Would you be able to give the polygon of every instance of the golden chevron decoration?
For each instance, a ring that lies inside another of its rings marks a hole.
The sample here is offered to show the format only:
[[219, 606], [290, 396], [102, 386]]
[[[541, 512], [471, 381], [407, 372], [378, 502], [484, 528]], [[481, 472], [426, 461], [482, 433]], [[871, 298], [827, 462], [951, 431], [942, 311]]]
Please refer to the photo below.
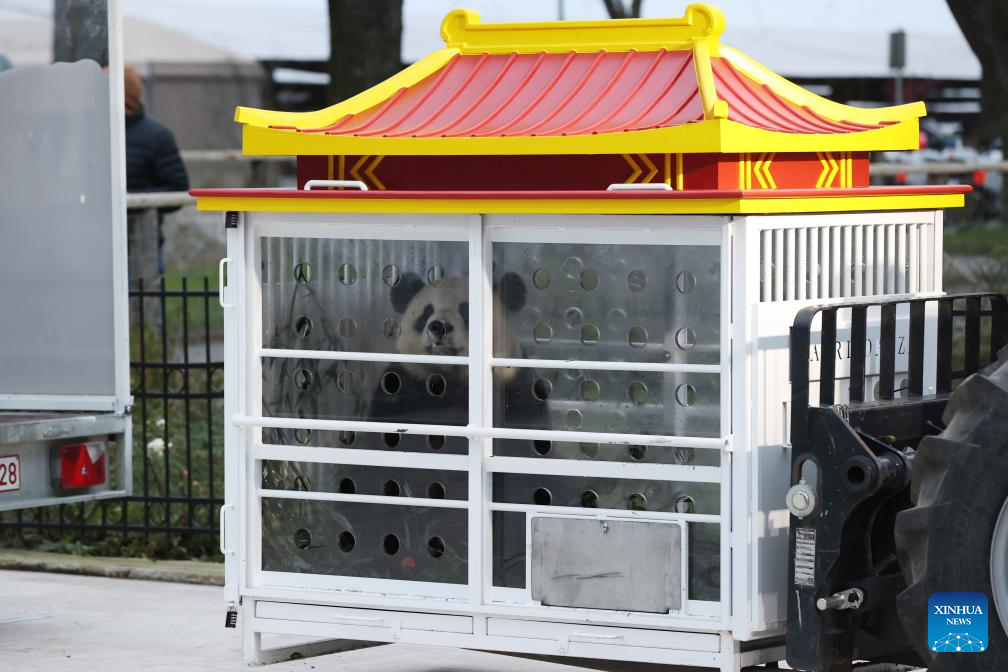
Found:
[[778, 189], [770, 169], [775, 152], [765, 152], [758, 155], [757, 159], [753, 161], [753, 154], [748, 153], [740, 154], [739, 165], [739, 189], [748, 190], [753, 189], [753, 179], [754, 175], [760, 188], [766, 190]]
[[[363, 182], [368, 183], [378, 190], [385, 190], [385, 186], [375, 174], [374, 172], [377, 167], [385, 157], [384, 155], [374, 156], [366, 155], [360, 157], [350, 169], [351, 178]], [[372, 159], [369, 164], [368, 159]]]
[[[853, 187], [853, 167], [854, 161], [852, 152], [841, 152], [839, 160], [834, 159], [832, 152], [816, 152], [823, 169], [816, 184], [816, 188], [830, 188], [836, 186], [843, 188]], [[833, 184], [839, 174], [839, 185]]]
[[[658, 168], [647, 154], [623, 154], [622, 157], [630, 167], [632, 172], [625, 181], [626, 184], [635, 183], [643, 175], [639, 183], [643, 184], [650, 183], [659, 172]], [[648, 173], [643, 172], [646, 168]], [[638, 159], [635, 161], [634, 156]]]

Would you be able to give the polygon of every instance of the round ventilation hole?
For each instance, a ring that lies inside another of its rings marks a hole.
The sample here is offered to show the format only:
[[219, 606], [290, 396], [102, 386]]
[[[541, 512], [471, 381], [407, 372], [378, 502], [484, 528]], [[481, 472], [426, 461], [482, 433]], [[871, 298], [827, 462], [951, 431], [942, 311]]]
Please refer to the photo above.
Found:
[[383, 540], [383, 549], [387, 555], [393, 555], [397, 554], [400, 548], [400, 540], [395, 534], [386, 534]]
[[301, 528], [296, 530], [293, 536], [293, 540], [296, 547], [301, 550], [307, 550], [312, 544], [312, 537], [310, 532], [306, 528]]
[[353, 264], [345, 263], [338, 268], [338, 277], [340, 282], [345, 285], [350, 285], [356, 282], [358, 275], [357, 270]]
[[381, 389], [387, 394], [392, 395], [397, 394], [401, 387], [401, 380], [399, 375], [395, 372], [389, 371], [382, 376], [381, 383]]
[[427, 541], [427, 548], [429, 555], [433, 558], [439, 558], [443, 556], [445, 551], [445, 541], [439, 537], [433, 537]]

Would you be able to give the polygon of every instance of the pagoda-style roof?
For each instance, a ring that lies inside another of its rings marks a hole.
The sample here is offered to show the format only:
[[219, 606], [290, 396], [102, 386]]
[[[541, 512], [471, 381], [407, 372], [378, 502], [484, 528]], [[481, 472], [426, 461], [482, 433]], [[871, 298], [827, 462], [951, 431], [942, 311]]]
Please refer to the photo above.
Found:
[[740, 53], [718, 43], [725, 24], [721, 11], [707, 4], [690, 5], [682, 18], [499, 24], [482, 24], [473, 10], [454, 10], [445, 17], [440, 30], [447, 46], [361, 94], [315, 113], [285, 113], [238, 107], [235, 120], [244, 125], [244, 149], [247, 154], [317, 155], [405, 155], [616, 154], [640, 152], [710, 153], [747, 152], [856, 152], [919, 148], [918, 118], [926, 114], [922, 103], [866, 110], [832, 102], [789, 82]]

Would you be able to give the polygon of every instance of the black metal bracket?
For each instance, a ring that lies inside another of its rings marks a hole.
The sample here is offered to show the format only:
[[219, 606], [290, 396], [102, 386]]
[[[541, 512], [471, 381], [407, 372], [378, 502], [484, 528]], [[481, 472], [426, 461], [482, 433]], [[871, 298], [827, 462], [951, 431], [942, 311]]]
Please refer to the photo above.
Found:
[[238, 228], [239, 222], [239, 213], [235, 211], [227, 211], [225, 215], [225, 229], [234, 228]]
[[[798, 312], [790, 332], [792, 484], [801, 486], [815, 505], [790, 517], [787, 658], [793, 668], [815, 671], [847, 668], [854, 658], [914, 663], [917, 657], [895, 611], [895, 597], [906, 587], [895, 552], [893, 531], [896, 514], [910, 505], [908, 485], [914, 450], [921, 437], [941, 431], [941, 416], [954, 384], [994, 360], [1008, 339], [1008, 300], [1000, 294], [973, 294], [895, 301], [855, 301], [810, 307]], [[847, 398], [838, 404], [836, 360], [838, 313], [849, 327]], [[810, 399], [810, 353], [814, 321], [818, 316], [821, 338], [818, 400]], [[897, 391], [895, 383], [898, 355], [906, 355], [905, 384]], [[865, 401], [867, 380], [877, 374], [879, 386], [873, 400]], [[869, 315], [878, 322], [878, 345], [868, 342]], [[924, 362], [927, 338], [934, 339], [935, 362]], [[855, 608], [838, 597], [856, 591], [861, 596]], [[925, 394], [925, 374], [934, 371], [934, 389]], [[867, 374], [869, 356], [878, 358], [877, 373]], [[907, 326], [906, 336], [896, 335], [899, 315]]]

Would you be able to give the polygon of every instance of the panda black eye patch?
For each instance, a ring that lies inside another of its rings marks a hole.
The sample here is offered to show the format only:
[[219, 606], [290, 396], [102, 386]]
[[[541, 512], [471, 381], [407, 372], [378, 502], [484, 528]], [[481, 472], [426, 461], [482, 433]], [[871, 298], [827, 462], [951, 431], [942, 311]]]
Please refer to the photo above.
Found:
[[465, 326], [467, 329], [469, 326], [469, 302], [465, 302], [460, 304], [458, 308], [460, 316], [461, 316]]
[[433, 306], [428, 303], [413, 325], [416, 332], [422, 332], [426, 326], [427, 322], [434, 312]]

